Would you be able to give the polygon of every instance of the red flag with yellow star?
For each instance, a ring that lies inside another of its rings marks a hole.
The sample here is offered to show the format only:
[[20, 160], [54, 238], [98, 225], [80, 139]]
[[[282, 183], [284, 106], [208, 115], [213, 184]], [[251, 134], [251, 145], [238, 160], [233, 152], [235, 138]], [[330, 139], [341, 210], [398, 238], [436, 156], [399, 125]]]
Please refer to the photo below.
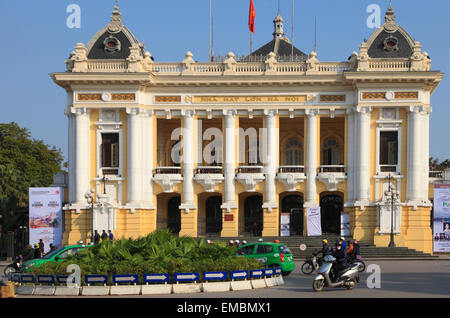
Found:
[[256, 14], [254, 6], [253, 0], [250, 0], [249, 20], [249, 30], [253, 33], [255, 33], [255, 20]]

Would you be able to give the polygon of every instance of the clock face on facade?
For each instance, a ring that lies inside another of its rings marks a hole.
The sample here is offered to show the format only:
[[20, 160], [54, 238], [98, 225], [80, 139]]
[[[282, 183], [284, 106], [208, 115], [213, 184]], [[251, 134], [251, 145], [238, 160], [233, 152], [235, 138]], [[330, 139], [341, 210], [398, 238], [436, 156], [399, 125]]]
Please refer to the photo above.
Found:
[[104, 42], [104, 48], [105, 52], [110, 53], [112, 53], [119, 52], [121, 48], [121, 44], [119, 40], [116, 38], [112, 36], [110, 36], [106, 38]]
[[395, 52], [399, 50], [398, 43], [399, 42], [397, 38], [393, 36], [388, 36], [384, 41], [384, 50], [388, 52]]

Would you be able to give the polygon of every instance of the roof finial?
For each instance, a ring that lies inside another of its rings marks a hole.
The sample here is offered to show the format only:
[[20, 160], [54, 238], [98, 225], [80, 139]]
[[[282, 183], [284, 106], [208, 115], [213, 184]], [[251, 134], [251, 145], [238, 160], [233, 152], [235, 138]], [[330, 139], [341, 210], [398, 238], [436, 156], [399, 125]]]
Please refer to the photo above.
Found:
[[111, 21], [108, 27], [108, 30], [112, 33], [117, 33], [121, 31], [123, 26], [122, 21], [122, 16], [118, 6], [118, 0], [115, 0], [115, 2], [114, 11], [112, 12]]
[[389, 7], [386, 13], [385, 18], [385, 30], [389, 32], [394, 32], [396, 29], [397, 25], [395, 19], [395, 13], [392, 7], [392, 0], [390, 0], [389, 3]]

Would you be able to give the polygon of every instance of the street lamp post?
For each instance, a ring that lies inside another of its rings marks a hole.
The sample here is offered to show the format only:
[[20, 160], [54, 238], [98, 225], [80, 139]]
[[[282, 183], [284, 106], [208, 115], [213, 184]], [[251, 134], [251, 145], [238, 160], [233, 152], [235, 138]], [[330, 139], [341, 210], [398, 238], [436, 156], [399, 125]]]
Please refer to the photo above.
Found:
[[[93, 219], [94, 211], [94, 206], [95, 202], [94, 197], [95, 189], [92, 189], [91, 187], [90, 192], [85, 193], [85, 198], [90, 206], [91, 210], [91, 216]], [[91, 237], [91, 241], [93, 241], [94, 237], [94, 225], [92, 221], [92, 228]]]
[[389, 184], [389, 190], [385, 192], [385, 196], [390, 197], [391, 203], [391, 227], [390, 240], [389, 247], [393, 247], [392, 248], [396, 247], [394, 240], [394, 201], [397, 199], [398, 195], [398, 191], [394, 190], [391, 186], [391, 173], [389, 173], [389, 178], [388, 176]]

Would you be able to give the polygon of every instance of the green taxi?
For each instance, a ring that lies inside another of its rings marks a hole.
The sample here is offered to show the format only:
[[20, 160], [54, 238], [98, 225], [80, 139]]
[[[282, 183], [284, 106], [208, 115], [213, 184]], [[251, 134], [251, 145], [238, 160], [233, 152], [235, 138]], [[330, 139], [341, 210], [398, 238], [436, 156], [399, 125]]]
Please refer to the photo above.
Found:
[[46, 263], [51, 262], [58, 262], [62, 261], [69, 256], [77, 253], [89, 246], [90, 245], [70, 245], [54, 251], [48, 254], [41, 258], [37, 259], [33, 259], [28, 261], [23, 264], [23, 272], [30, 272], [33, 268], [37, 268]]
[[241, 246], [235, 253], [236, 256], [241, 256], [256, 259], [263, 264], [268, 268], [281, 267], [283, 276], [287, 276], [295, 269], [295, 265], [292, 254], [288, 247], [284, 244], [280, 243], [258, 242], [256, 243], [252, 243]]

